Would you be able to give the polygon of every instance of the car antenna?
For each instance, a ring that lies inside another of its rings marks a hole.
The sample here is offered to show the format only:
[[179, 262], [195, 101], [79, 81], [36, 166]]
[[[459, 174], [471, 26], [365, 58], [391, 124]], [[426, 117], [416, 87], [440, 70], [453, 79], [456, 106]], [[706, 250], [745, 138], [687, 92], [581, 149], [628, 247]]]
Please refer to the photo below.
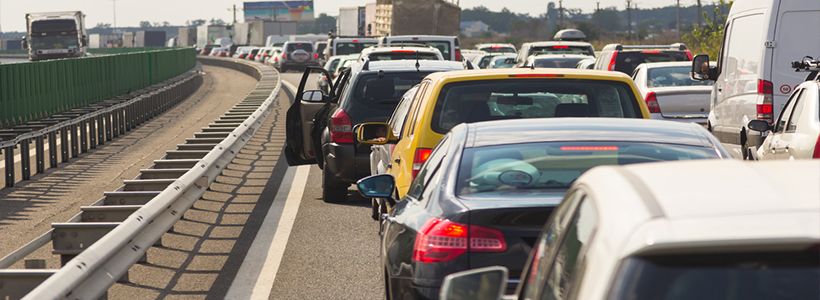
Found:
[[418, 54], [418, 50], [415, 51], [416, 61], [415, 66], [417, 70], [417, 72], [420, 72], [420, 66]]
[[535, 68], [535, 61], [533, 60], [531, 67], [530, 65], [531, 70], [534, 70]]
[[364, 71], [368, 71], [369, 69], [369, 65], [370, 61], [369, 58], [366, 58], [364, 63], [362, 67], [363, 72]]

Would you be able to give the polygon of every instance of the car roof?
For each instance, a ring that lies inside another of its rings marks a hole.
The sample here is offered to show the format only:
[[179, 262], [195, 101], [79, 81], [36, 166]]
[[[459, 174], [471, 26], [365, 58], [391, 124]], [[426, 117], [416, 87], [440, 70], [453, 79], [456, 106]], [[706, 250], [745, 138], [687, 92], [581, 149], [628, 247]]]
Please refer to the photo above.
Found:
[[569, 41], [542, 41], [540, 42], [535, 42], [525, 43], [525, 45], [538, 46], [563, 45], [578, 46], [591, 46], [591, 44], [587, 42]]
[[410, 50], [417, 51], [425, 53], [441, 53], [437, 48], [424, 46], [418, 45], [420, 46], [404, 46], [399, 46], [377, 47], [368, 47], [367, 54], [378, 53], [382, 53], [395, 51], [400, 50]]
[[[439, 61], [435, 60], [392, 60], [390, 61], [375, 61], [369, 62], [369, 69], [363, 72], [384, 70], [385, 71], [416, 71], [416, 64], [418, 61], [419, 67], [418, 71], [432, 71], [455, 70], [464, 70], [464, 65], [460, 62], [449, 61], [443, 60]], [[354, 73], [362, 72], [363, 62], [355, 62], [351, 67]]]
[[449, 82], [456, 81], [479, 80], [507, 79], [513, 76], [520, 75], [523, 80], [526, 76], [557, 76], [565, 78], [593, 79], [600, 80], [613, 80], [627, 82], [634, 86], [631, 77], [621, 72], [617, 72], [598, 70], [585, 70], [565, 68], [564, 69], [552, 68], [508, 68], [504, 69], [480, 69], [429, 74], [427, 78], [436, 81], [440, 80]]
[[576, 180], [573, 186], [584, 186], [593, 197], [598, 215], [599, 243], [620, 252], [619, 256], [708, 251], [718, 248], [747, 249], [761, 250], [763, 246], [770, 247], [797, 244], [818, 244], [820, 238], [820, 160], [753, 162], [728, 159], [651, 163], [620, 166], [604, 166], [591, 169]]
[[670, 67], [682, 67], [680, 66], [691, 67], [693, 62], [689, 61], [675, 61], [673, 62], [660, 62], [642, 63], [642, 65], [646, 65], [647, 68], [651, 68]]
[[475, 147], [538, 142], [567, 141], [620, 141], [651, 142], [708, 147], [714, 146], [705, 135], [705, 131], [698, 125], [693, 123], [673, 122], [658, 120], [622, 118], [528, 118], [521, 119], [486, 122], [479, 122], [471, 124], [470, 135], [472, 136], [466, 147]]
[[567, 54], [552, 53], [548, 54], [534, 54], [529, 56], [538, 59], [560, 58], [567, 58], [565, 57], [574, 58], [583, 58], [581, 59], [591, 58], [590, 55], [578, 54]]

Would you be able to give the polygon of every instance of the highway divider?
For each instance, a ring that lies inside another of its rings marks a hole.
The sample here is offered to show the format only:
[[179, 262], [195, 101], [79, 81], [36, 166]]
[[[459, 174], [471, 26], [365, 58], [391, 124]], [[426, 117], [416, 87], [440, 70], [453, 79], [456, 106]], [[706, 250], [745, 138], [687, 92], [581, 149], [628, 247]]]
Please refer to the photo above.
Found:
[[189, 71], [196, 65], [195, 47], [186, 47], [161, 50], [144, 51], [102, 56], [0, 65], [0, 129], [9, 128], [96, 103], [151, 86]]
[[[173, 151], [169, 151], [150, 168], [143, 170], [137, 178], [125, 181], [123, 186], [103, 197], [66, 223], [52, 223], [52, 230], [0, 260], [0, 282], [5, 282], [5, 288], [0, 288], [0, 299], [99, 299], [107, 296], [107, 290], [118, 280], [126, 278], [128, 269], [135, 263], [145, 259], [147, 250], [158, 243], [160, 239], [205, 192], [210, 185], [235, 157], [267, 119], [278, 100], [282, 84], [277, 72], [271, 68], [260, 64], [229, 59], [200, 58], [203, 64], [229, 66], [252, 75], [260, 80], [257, 88], [224, 115]], [[6, 268], [52, 241], [55, 248], [52, 253], [61, 255], [62, 266], [59, 270], [37, 269], [11, 270]], [[100, 214], [106, 216], [104, 220], [99, 219]]]

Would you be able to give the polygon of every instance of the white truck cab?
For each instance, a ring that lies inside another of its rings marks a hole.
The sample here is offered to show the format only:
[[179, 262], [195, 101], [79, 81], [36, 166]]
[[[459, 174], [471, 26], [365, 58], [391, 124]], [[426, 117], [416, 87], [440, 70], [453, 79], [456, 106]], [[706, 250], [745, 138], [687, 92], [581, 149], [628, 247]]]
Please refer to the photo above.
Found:
[[759, 132], [747, 129], [750, 120], [765, 120], [771, 124], [783, 107], [792, 91], [803, 82], [805, 74], [794, 73], [790, 63], [801, 60], [806, 56], [820, 56], [820, 0], [735, 0], [731, 8], [724, 29], [724, 35], [716, 67], [701, 68], [708, 65], [709, 55], [697, 55], [693, 61], [692, 78], [698, 80], [714, 80], [710, 113], [707, 124], [708, 129], [738, 158], [747, 158], [747, 147], [760, 145], [765, 137]]

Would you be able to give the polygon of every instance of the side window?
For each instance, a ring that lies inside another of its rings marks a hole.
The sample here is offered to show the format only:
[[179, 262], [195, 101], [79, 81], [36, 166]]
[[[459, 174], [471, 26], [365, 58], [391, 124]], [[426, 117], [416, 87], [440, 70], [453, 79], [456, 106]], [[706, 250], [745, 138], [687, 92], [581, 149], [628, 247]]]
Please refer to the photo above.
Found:
[[797, 103], [795, 104], [788, 121], [788, 123], [785, 129], [785, 133], [792, 133], [796, 132], [799, 121], [800, 116], [802, 113], [804, 104], [809, 101], [808, 97], [812, 94], [806, 90], [802, 90], [800, 97], [796, 99]]
[[585, 197], [581, 202], [578, 210], [563, 235], [561, 244], [556, 254], [552, 260], [552, 265], [550, 268], [541, 298], [543, 300], [557, 300], [566, 299], [577, 277], [575, 273], [579, 262], [583, 260], [583, 251], [591, 240], [597, 225], [597, 213], [592, 202]]
[[392, 128], [394, 136], [400, 137], [409, 110], [412, 103], [412, 100], [418, 91], [419, 85], [416, 86], [407, 91], [403, 96], [389, 120], [388, 122]]
[[[761, 46], [763, 43], [763, 34], [754, 34], [736, 35], [732, 32], [727, 41], [725, 68], [725, 76], [728, 80], [738, 82], [739, 86], [745, 86], [744, 82], [752, 80], [756, 81], [758, 77], [756, 73], [761, 62]], [[735, 19], [730, 29], [732, 31], [738, 27], [742, 32], [765, 32], [764, 25], [763, 14], [756, 14]], [[756, 92], [756, 90], [745, 89], [733, 90], [732, 93], [740, 94], [752, 92]]]
[[403, 136], [413, 135], [416, 125], [417, 121], [417, 117], [421, 108], [421, 100], [426, 92], [430, 85], [430, 81], [425, 81], [419, 89], [412, 102], [412, 109], [410, 114], [407, 115], [410, 117], [412, 122], [404, 122], [409, 124], [409, 129], [402, 132]]
[[523, 286], [522, 294], [523, 298], [528, 300], [537, 299], [537, 295], [543, 290], [543, 283], [545, 280], [546, 271], [550, 265], [549, 258], [554, 251], [550, 251], [558, 242], [558, 237], [566, 224], [568, 219], [573, 215], [574, 207], [581, 199], [586, 197], [584, 191], [579, 189], [566, 196], [562, 202], [555, 210], [552, 215], [548, 220], [543, 231], [537, 242], [535, 250], [527, 274], [523, 274], [524, 277], [522, 282]]
[[725, 74], [726, 61], [727, 57], [726, 58], [727, 52], [728, 42], [731, 38], [731, 34], [732, 22], [729, 22], [726, 26], [724, 30], [724, 34], [722, 44], [720, 50], [718, 59], [718, 63], [719, 71], [723, 74]]
[[775, 127], [773, 132], [778, 133], [783, 132], [785, 128], [786, 123], [793, 110], [796, 103], [803, 91], [802, 89], [796, 91], [792, 94], [778, 117]]
[[443, 159], [445, 156], [450, 143], [448, 136], [445, 136], [432, 151], [429, 158], [421, 168], [418, 174], [411, 184], [407, 195], [408, 195], [419, 200], [423, 200], [424, 191], [428, 187], [431, 180], [437, 172]]

